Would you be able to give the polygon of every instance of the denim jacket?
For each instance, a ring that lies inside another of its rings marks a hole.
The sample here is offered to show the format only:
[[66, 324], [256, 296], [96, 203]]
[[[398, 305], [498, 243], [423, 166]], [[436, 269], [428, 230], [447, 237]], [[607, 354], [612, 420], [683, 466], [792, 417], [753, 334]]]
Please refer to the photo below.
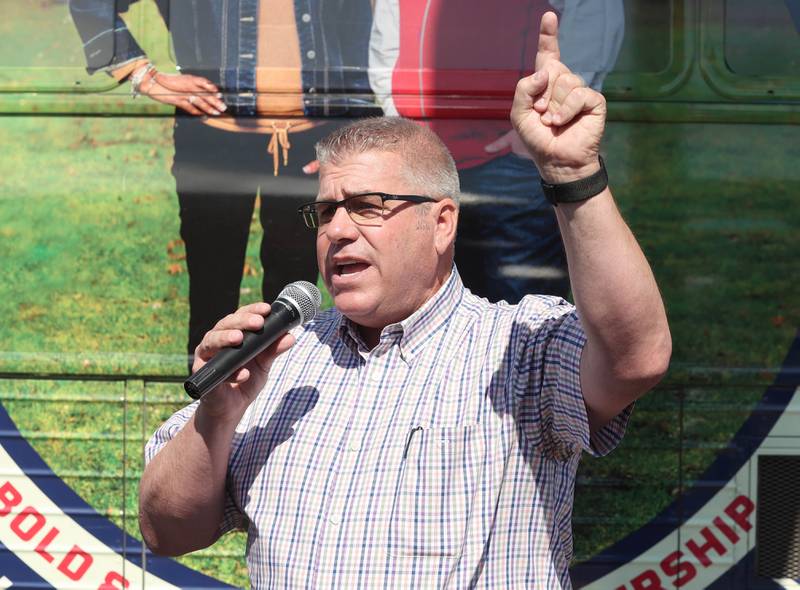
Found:
[[[301, 58], [305, 116], [361, 116], [375, 112], [367, 74], [367, 56], [372, 15], [370, 0], [294, 0]], [[255, 96], [259, 0], [155, 0], [161, 15], [172, 36], [175, 58], [182, 72], [206, 77], [220, 87], [232, 114], [242, 116], [255, 115]], [[83, 42], [89, 73], [118, 66], [145, 55], [120, 16], [137, 0], [70, 0], [70, 12]]]

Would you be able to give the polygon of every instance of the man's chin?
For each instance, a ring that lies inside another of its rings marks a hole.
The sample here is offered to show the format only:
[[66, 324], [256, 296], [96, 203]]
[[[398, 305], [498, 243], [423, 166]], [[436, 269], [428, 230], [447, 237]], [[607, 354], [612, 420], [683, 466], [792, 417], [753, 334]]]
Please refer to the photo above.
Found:
[[339, 312], [350, 320], [362, 326], [372, 328], [380, 325], [380, 314], [377, 302], [368, 300], [362, 294], [350, 292], [338, 293], [334, 298], [334, 305]]
[[368, 305], [363, 294], [348, 290], [338, 292], [333, 295], [334, 306], [344, 315], [355, 322], [357, 317], [359, 319], [364, 319], [370, 316], [374, 310], [374, 306]]

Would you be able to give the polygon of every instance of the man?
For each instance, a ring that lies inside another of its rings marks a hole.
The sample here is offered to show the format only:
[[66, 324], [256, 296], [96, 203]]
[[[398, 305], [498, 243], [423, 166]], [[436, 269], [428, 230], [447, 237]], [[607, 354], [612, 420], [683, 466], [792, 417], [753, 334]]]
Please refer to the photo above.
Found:
[[[291, 214], [307, 197], [290, 188], [305, 176], [301, 169], [313, 156], [313, 145], [332, 128], [311, 118], [323, 116], [358, 116], [369, 112], [366, 67], [371, 14], [370, 0], [338, 0], [332, 3], [313, 0], [244, 0], [235, 2], [155, 0], [169, 32], [180, 74], [167, 74], [155, 68], [126, 25], [122, 15], [135, 0], [70, 0], [71, 14], [83, 41], [89, 72], [106, 71], [120, 82], [130, 80], [134, 94], [175, 107], [173, 173], [180, 210], [180, 235], [185, 245], [189, 284], [189, 325], [187, 350], [190, 360], [198, 343], [218, 318], [237, 309], [256, 195], [260, 195], [260, 222], [264, 231], [260, 251], [263, 299], [271, 302], [287, 282], [301, 278], [317, 283], [317, 271], [313, 246], [299, 220]], [[334, 103], [325, 97], [347, 91]]]
[[[649, 266], [602, 181], [598, 153], [605, 117], [605, 101], [559, 62], [556, 15], [548, 12], [542, 19], [535, 74], [519, 81], [510, 118], [560, 202], [556, 209], [567, 252], [577, 309], [557, 297], [528, 296], [518, 306], [491, 304], [465, 290], [452, 263], [457, 220], [457, 171], [446, 149], [428, 129], [402, 119], [367, 119], [338, 131], [319, 144], [320, 186], [318, 201], [303, 208], [307, 221], [317, 228], [317, 262], [336, 305], [293, 335], [285, 336], [201, 400], [175, 414], [150, 441], [141, 485], [140, 522], [145, 541], [157, 553], [175, 555], [207, 546], [235, 526], [248, 529], [248, 564], [253, 587], [413, 587], [569, 588], [572, 494], [580, 451], [607, 454], [621, 438], [632, 404], [665, 373], [672, 347], [663, 305]], [[270, 308], [262, 303], [247, 306], [221, 320], [198, 347], [197, 369], [222, 348], [240, 343], [243, 330], [258, 330]]]
[[[511, 90], [520, 77], [530, 73], [536, 50], [537, 28], [530, 24], [552, 7], [560, 14], [559, 38], [562, 61], [598, 92], [616, 61], [624, 34], [624, 9], [622, 0], [504, 0], [502, 4], [473, 0], [376, 0], [369, 54], [371, 86], [386, 115], [399, 115], [423, 121], [442, 139], [457, 163], [463, 193], [455, 260], [464, 284], [474, 293], [492, 300], [516, 303], [529, 292], [567, 297], [569, 286], [566, 259], [556, 217], [541, 188], [539, 174], [521, 140], [512, 129], [509, 121], [492, 116], [493, 110], [507, 112], [512, 100], [497, 90]], [[469, 112], [469, 119], [453, 118], [453, 112]]]

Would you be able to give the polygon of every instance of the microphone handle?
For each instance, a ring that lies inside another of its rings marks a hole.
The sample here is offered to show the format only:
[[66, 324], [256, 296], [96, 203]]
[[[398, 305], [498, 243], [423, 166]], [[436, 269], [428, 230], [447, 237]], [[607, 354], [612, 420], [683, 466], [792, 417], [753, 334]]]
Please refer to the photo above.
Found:
[[238, 369], [248, 362], [291, 329], [300, 324], [302, 318], [299, 312], [292, 306], [279, 299], [272, 303], [270, 314], [266, 316], [263, 327], [257, 331], [244, 331], [243, 341], [238, 346], [225, 348], [219, 351], [212, 359], [187, 379], [184, 383], [184, 388], [188, 395], [194, 399], [198, 399], [224, 381]]

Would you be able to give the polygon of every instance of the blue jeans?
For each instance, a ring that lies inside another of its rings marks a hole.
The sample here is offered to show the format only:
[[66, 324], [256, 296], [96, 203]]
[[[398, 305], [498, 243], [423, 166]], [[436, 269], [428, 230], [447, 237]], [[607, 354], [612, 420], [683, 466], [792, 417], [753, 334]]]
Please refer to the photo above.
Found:
[[543, 195], [538, 171], [533, 162], [511, 153], [476, 167], [460, 171], [461, 190], [463, 194], [456, 248], [456, 263], [464, 283], [471, 291], [492, 301], [505, 300], [516, 304], [524, 295], [532, 293], [567, 296], [569, 289], [566, 258], [554, 211]]

